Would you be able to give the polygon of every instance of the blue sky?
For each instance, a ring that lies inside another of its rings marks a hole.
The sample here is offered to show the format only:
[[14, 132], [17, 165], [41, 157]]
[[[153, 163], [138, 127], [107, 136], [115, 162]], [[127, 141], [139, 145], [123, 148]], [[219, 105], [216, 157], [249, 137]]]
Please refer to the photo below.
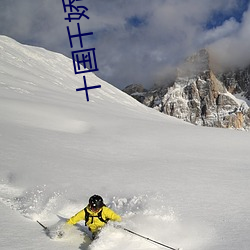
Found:
[[225, 13], [224, 14], [223, 9], [214, 11], [211, 15], [211, 17], [208, 21], [206, 25], [206, 28], [209, 29], [215, 28], [218, 26], [222, 26], [225, 21], [233, 17], [236, 21], [240, 23], [242, 22], [243, 14], [247, 11], [249, 3], [249, 0], [239, 0], [235, 9], [234, 7], [228, 14], [227, 12]]
[[[185, 58], [202, 48], [210, 48], [217, 60], [224, 64], [244, 64], [249, 63], [250, 39], [250, 19], [249, 0], [147, 0], [82, 0], [77, 3], [88, 7], [87, 15], [91, 18], [79, 21], [84, 32], [93, 32], [94, 35], [84, 39], [84, 49], [96, 48], [97, 62], [99, 70], [96, 74], [105, 80], [120, 88], [132, 83], [141, 83], [148, 87], [157, 82], [165, 82], [175, 67]], [[61, 0], [21, 0], [1, 0], [0, 21], [0, 33], [11, 37], [20, 42], [38, 46], [62, 53], [70, 57], [71, 53], [66, 26], [70, 24], [64, 20], [65, 16]], [[72, 30], [76, 29], [76, 23], [72, 22], [70, 26]]]

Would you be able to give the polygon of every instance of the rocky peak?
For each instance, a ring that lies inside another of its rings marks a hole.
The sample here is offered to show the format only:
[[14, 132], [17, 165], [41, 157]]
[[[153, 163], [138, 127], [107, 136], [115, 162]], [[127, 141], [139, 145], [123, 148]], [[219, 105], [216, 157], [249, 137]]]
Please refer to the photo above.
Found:
[[244, 92], [246, 97], [250, 95], [249, 87], [250, 83], [250, 67], [244, 70], [238, 71], [232, 71], [218, 75], [212, 70], [209, 52], [205, 48], [195, 54], [187, 58], [183, 64], [177, 70], [177, 77], [171, 86], [163, 86], [156, 88], [152, 88], [151, 90], [141, 93], [139, 101], [150, 107], [154, 108], [168, 115], [174, 116], [197, 125], [228, 128], [247, 129], [250, 127], [250, 110], [246, 102], [237, 98], [232, 94]]
[[137, 100], [140, 102], [143, 102], [145, 98], [144, 97], [144, 96], [147, 92], [148, 90], [145, 89], [142, 84], [132, 84], [130, 85], [129, 85], [123, 89], [124, 92], [132, 96]]
[[140, 93], [146, 92], [147, 91], [143, 86], [142, 84], [132, 84], [130, 85], [129, 85], [126, 87], [125, 88], [123, 91], [128, 94], [130, 95], [137, 92]]
[[205, 73], [210, 70], [210, 66], [209, 54], [207, 50], [206, 49], [202, 49], [193, 55], [187, 58], [184, 63], [181, 64], [177, 70], [177, 77], [193, 77], [197, 75], [207, 74]]
[[248, 67], [244, 68], [243, 68], [228, 70], [222, 73], [218, 74], [218, 79], [224, 83], [228, 91], [233, 94], [240, 94], [246, 98], [246, 99], [250, 100], [250, 64]]

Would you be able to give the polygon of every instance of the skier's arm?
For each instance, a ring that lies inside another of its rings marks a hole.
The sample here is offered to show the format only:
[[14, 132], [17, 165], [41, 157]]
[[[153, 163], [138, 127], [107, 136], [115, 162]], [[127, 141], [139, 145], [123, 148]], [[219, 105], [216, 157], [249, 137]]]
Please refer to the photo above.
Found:
[[121, 216], [117, 214], [112, 210], [106, 207], [104, 208], [105, 212], [105, 216], [106, 218], [111, 220], [114, 221], [120, 222], [122, 220]]
[[67, 222], [67, 224], [73, 225], [80, 221], [80, 220], [84, 220], [85, 216], [85, 212], [84, 209], [80, 211], [69, 219]]

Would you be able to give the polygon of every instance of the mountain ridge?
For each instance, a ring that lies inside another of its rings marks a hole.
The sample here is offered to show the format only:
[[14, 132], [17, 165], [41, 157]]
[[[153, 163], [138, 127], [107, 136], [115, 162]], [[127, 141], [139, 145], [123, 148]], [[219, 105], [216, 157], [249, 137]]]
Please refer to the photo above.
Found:
[[209, 50], [203, 49], [188, 58], [176, 69], [176, 78], [170, 86], [168, 85], [155, 86], [149, 90], [140, 91], [143, 87], [139, 85], [130, 85], [123, 90], [145, 105], [148, 106], [168, 115], [176, 117], [188, 122], [198, 125], [213, 127], [231, 128], [240, 129], [249, 129], [250, 125], [250, 110], [248, 104], [250, 93], [250, 66], [245, 69], [231, 71], [227, 72], [216, 72], [211, 62]]

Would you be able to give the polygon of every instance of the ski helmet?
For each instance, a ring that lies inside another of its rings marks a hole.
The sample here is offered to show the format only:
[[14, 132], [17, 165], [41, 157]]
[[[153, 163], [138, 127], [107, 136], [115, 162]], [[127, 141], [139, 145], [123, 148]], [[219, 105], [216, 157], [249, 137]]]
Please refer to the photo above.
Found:
[[94, 210], [98, 210], [103, 207], [104, 204], [103, 201], [102, 197], [98, 195], [95, 195], [91, 196], [89, 200], [89, 204], [90, 208]]

